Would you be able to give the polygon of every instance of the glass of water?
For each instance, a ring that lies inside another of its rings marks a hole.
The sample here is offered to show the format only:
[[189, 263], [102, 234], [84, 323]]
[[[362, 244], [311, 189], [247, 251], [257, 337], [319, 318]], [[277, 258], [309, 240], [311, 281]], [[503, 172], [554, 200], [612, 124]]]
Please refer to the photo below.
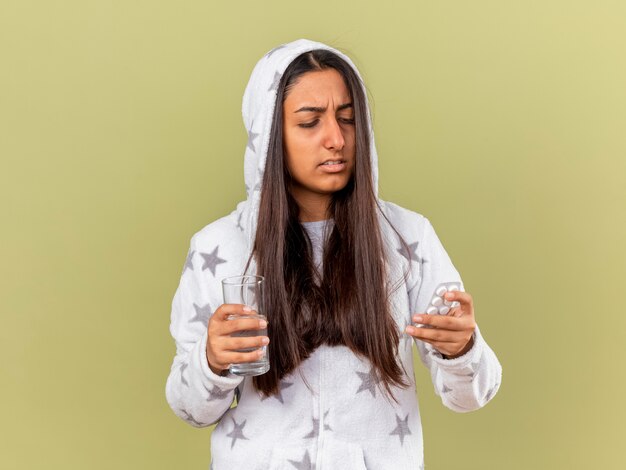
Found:
[[[267, 320], [265, 314], [263, 302], [263, 285], [264, 277], [255, 275], [243, 275], [239, 276], [233, 276], [222, 279], [222, 287], [224, 304], [240, 304], [251, 308], [253, 312], [238, 314], [231, 314], [226, 317], [227, 320], [245, 319], [250, 318]], [[244, 376], [254, 376], [263, 374], [269, 370], [269, 358], [267, 352], [267, 346], [262, 346], [263, 356], [256, 361], [236, 364], [230, 364], [229, 371], [233, 374]], [[256, 330], [242, 330], [234, 332], [231, 336], [240, 337], [267, 336], [267, 328]], [[250, 352], [260, 349], [255, 347], [237, 350], [237, 352]]]

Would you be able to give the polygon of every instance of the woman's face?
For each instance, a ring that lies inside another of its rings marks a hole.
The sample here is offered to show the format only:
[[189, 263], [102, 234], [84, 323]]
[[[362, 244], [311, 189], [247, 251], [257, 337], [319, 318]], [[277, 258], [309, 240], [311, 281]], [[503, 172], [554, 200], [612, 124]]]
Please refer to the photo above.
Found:
[[293, 180], [291, 191], [297, 201], [317, 199], [330, 199], [331, 194], [345, 187], [353, 172], [355, 161], [355, 137], [354, 112], [349, 92], [339, 72], [334, 69], [327, 69], [322, 71], [307, 72], [299, 77], [296, 83], [290, 90], [284, 102], [283, 112], [284, 116], [283, 123], [284, 149], [287, 165]]

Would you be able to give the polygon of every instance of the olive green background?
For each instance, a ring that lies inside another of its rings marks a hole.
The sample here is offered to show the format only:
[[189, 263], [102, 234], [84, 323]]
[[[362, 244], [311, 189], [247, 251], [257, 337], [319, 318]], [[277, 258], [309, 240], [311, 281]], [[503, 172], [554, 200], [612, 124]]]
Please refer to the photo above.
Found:
[[245, 196], [242, 159], [247, 137], [240, 115], [242, 94], [256, 60], [276, 45], [302, 37], [326, 42], [346, 52], [361, 70], [371, 95], [380, 165], [380, 196], [428, 216], [474, 297], [478, 324], [503, 366], [503, 383], [495, 399], [484, 408], [470, 414], [457, 414], [442, 406], [420, 362], [417, 371], [428, 469], [624, 469], [625, 366], [623, 290], [626, 277], [626, 189], [626, 4], [621, 0], [465, 1], [341, 2], [87, 1], [19, 1], [0, 6], [0, 198], [1, 204], [0, 327], [0, 467], [8, 469], [207, 469], [211, 429], [195, 429], [175, 416], [166, 403], [164, 389], [175, 348], [168, 329], [171, 304], [192, 235], [213, 220], [226, 214]]

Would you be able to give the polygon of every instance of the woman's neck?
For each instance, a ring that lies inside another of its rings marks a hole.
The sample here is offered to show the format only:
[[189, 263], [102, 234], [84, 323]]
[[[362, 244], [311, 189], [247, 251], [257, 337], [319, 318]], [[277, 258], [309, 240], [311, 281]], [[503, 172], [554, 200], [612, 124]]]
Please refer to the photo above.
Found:
[[309, 193], [303, 194], [296, 191], [291, 192], [299, 207], [299, 218], [300, 222], [312, 222], [330, 219], [328, 211], [330, 205], [331, 195], [313, 194]]

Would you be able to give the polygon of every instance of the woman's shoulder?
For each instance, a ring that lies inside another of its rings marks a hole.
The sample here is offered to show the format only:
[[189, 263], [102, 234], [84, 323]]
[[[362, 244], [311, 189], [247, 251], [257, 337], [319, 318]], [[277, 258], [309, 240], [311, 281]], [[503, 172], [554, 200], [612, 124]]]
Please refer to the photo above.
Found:
[[199, 250], [208, 251], [219, 247], [223, 250], [240, 250], [245, 244], [245, 238], [242, 224], [240, 211], [234, 210], [229, 214], [221, 217], [208, 223], [194, 233], [192, 237], [192, 244]]
[[422, 232], [424, 227], [428, 222], [428, 219], [422, 214], [389, 201], [378, 200], [382, 211], [392, 225], [402, 233], [403, 232], [415, 233], [415, 231]]

